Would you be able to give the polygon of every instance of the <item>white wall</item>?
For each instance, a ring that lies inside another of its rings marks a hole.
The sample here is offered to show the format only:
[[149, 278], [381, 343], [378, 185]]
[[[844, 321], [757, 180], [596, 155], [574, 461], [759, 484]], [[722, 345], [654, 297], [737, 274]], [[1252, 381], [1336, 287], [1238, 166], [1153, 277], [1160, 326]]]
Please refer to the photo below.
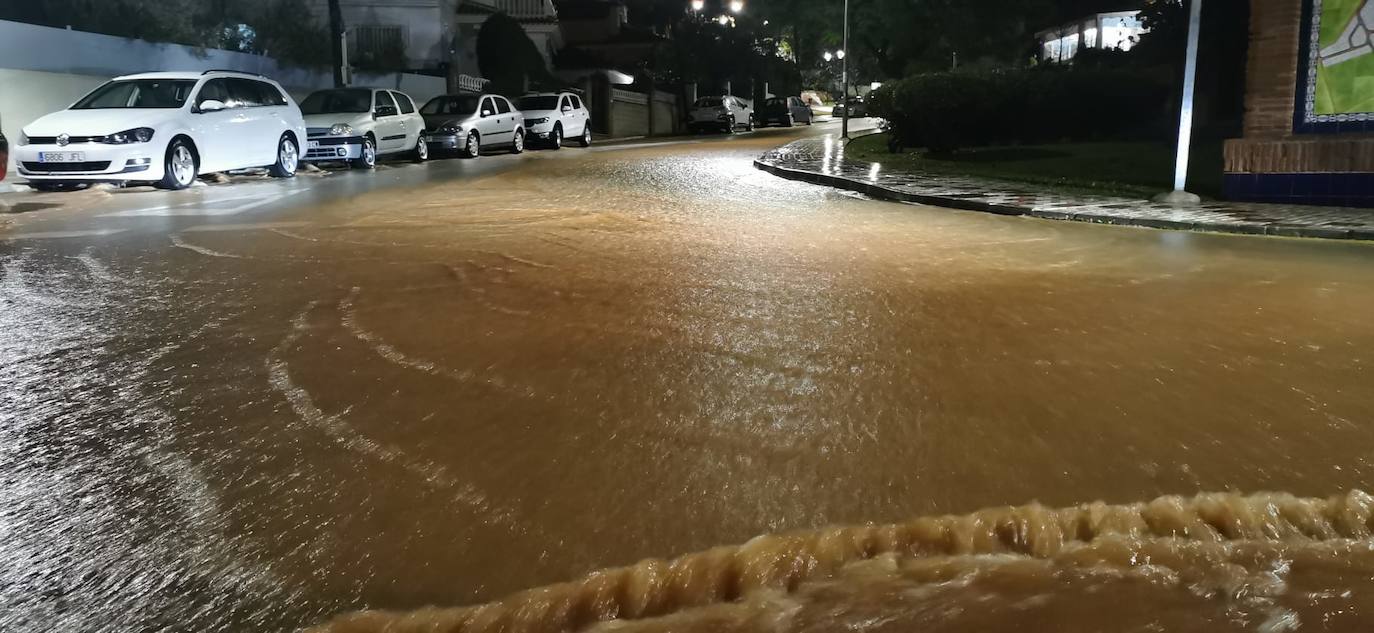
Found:
[[[104, 35], [4, 21], [0, 21], [0, 127], [12, 145], [18, 140], [21, 129], [42, 115], [65, 108], [95, 87], [114, 76], [151, 71], [201, 71], [211, 69], [227, 69], [259, 73], [276, 80], [298, 99], [312, 91], [333, 86], [332, 71], [286, 66], [268, 57], [215, 49], [197, 49], [180, 45], [158, 44]], [[396, 89], [407, 93], [419, 104], [446, 91], [445, 78], [406, 74], [367, 75], [357, 74], [354, 84]]]

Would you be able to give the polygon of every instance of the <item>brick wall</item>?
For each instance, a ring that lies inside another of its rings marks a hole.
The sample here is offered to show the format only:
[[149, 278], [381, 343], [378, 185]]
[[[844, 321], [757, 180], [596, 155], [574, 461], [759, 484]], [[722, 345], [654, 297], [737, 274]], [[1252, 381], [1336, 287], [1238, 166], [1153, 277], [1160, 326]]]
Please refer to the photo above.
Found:
[[1374, 172], [1374, 138], [1366, 136], [1295, 135], [1293, 130], [1298, 70], [1298, 50], [1302, 25], [1302, 0], [1252, 0], [1244, 138], [1226, 142], [1224, 170], [1228, 173], [1273, 173]]

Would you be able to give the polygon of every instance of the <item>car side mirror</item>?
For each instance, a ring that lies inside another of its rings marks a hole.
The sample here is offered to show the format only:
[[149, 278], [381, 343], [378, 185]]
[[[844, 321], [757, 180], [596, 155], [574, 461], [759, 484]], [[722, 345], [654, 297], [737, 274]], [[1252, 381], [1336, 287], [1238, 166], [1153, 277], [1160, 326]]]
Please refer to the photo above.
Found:
[[494, 113], [490, 110], [484, 110], [480, 113], [482, 117], [488, 117], [493, 115]]
[[398, 109], [394, 106], [378, 106], [376, 109], [375, 116], [379, 118], [384, 117], [394, 116], [399, 113]]
[[223, 110], [227, 107], [225, 103], [221, 101], [212, 99], [208, 99], [200, 103], [197, 110], [202, 113], [214, 112]]
[[564, 113], [569, 113], [573, 111], [573, 108], [570, 106], [565, 106], [560, 109]]

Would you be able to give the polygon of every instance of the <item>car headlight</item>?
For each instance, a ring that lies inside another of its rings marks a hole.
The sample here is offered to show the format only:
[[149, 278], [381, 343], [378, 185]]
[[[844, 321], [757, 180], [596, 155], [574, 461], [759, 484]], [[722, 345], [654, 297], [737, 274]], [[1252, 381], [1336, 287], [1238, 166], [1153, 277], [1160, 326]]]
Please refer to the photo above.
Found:
[[530, 119], [526, 121], [527, 125], [539, 125], [547, 123], [550, 121], [550, 117], [543, 117], [541, 118], [536, 118]]
[[460, 123], [454, 121], [444, 122], [440, 128], [440, 131], [448, 133], [460, 133], [463, 129]]
[[101, 139], [102, 143], [119, 145], [120, 144], [147, 143], [152, 139], [154, 132], [152, 128], [145, 127], [127, 130], [106, 136]]
[[341, 123], [331, 126], [329, 134], [333, 136], [347, 136], [353, 134], [353, 129], [350, 125]]

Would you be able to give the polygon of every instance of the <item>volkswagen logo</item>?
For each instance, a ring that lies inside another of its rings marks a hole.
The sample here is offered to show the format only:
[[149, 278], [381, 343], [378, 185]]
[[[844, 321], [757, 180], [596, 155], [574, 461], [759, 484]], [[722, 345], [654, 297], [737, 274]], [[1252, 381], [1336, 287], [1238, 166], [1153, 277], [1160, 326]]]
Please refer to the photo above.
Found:
[[56, 136], [56, 141], [59, 146], [67, 146], [70, 142], [70, 136], [64, 133]]

